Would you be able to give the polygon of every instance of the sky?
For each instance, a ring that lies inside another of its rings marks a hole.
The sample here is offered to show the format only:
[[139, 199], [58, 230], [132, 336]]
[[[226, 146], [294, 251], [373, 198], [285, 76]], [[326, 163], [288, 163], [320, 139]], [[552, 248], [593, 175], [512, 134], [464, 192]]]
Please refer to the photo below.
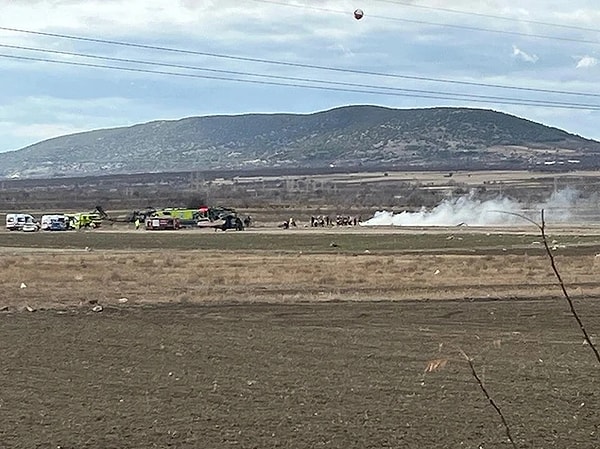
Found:
[[[443, 106], [484, 108], [508, 113], [600, 141], [600, 28], [600, 6], [597, 0], [529, 0], [525, 3], [506, 0], [263, 0], [0, 0], [0, 151], [16, 150], [49, 138], [94, 129], [125, 126], [152, 121], [205, 115], [278, 112], [309, 113], [352, 104], [370, 104], [398, 108], [418, 108]], [[365, 15], [357, 21], [352, 13], [359, 7]]]

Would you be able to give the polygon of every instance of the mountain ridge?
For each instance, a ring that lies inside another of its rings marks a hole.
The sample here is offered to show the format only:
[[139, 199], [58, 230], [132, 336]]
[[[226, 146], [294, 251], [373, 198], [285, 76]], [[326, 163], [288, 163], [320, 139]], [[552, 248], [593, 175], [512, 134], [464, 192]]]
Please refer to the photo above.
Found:
[[257, 113], [187, 117], [175, 120], [158, 120], [122, 127], [92, 130], [48, 139], [15, 151], [0, 154], [0, 177], [45, 177], [77, 175], [114, 174], [164, 171], [226, 169], [233, 170], [296, 167], [316, 168], [325, 166], [352, 167], [388, 166], [392, 168], [453, 170], [475, 168], [530, 169], [553, 165], [579, 169], [600, 167], [600, 143], [565, 131], [511, 115], [487, 109], [443, 107], [411, 109], [397, 109], [372, 105], [352, 105], [306, 114], [282, 113]]

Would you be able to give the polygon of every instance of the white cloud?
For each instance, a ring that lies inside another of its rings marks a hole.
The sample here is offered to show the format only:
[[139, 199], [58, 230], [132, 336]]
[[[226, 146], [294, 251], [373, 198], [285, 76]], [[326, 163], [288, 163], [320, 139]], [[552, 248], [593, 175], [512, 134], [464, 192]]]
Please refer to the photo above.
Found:
[[51, 138], [89, 130], [87, 127], [79, 127], [68, 124], [53, 123], [49, 122], [45, 123], [25, 123], [17, 121], [0, 121], [0, 133], [4, 146], [0, 148], [0, 152], [22, 148], [33, 143]]
[[16, 137], [24, 137], [37, 140], [43, 140], [63, 135], [86, 131], [90, 129], [83, 127], [79, 128], [67, 124], [43, 123], [37, 123], [33, 124], [11, 126], [11, 134]]
[[137, 120], [131, 121], [131, 115], [136, 111], [138, 117], [142, 118], [143, 105], [135, 105], [125, 98], [113, 97], [82, 99], [68, 99], [45, 96], [30, 96], [20, 98], [16, 101], [8, 103], [0, 104], [0, 131], [5, 147], [0, 150], [15, 149], [38, 141], [97, 128], [103, 128], [134, 124]]
[[512, 46], [513, 50], [512, 55], [514, 58], [519, 59], [526, 62], [532, 63], [536, 63], [539, 59], [537, 55], [533, 54], [526, 53], [526, 52], [520, 49], [515, 45]]
[[583, 56], [585, 57], [581, 57], [577, 63], [576, 67], [577, 69], [584, 68], [582, 69], [590, 68], [595, 66], [600, 62], [597, 58], [589, 56]]
[[96, 118], [100, 116], [109, 119], [126, 109], [131, 103], [128, 99], [117, 97], [89, 98], [83, 98], [71, 99], [47, 96], [28, 96], [19, 98], [19, 100], [9, 103], [5, 103], [0, 106], [0, 120], [8, 121], [16, 119], [22, 120], [33, 116], [51, 118], [58, 121], [78, 122], [77, 127], [86, 124], [90, 117]]
[[[260, 35], [264, 39], [288, 40], [298, 34], [322, 36], [347, 37], [354, 35], [365, 27], [353, 22], [350, 7], [345, 1], [336, 1], [313, 7], [293, 2], [288, 7], [275, 4], [234, 0], [134, 0], [38, 1], [8, 2], [8, 5], [1, 5], [8, 0], [0, 0], [2, 15], [0, 24], [16, 28], [24, 28], [42, 31], [60, 31], [108, 36], [129, 36], [147, 32], [147, 37], [184, 33], [189, 37], [221, 41], [243, 39], [256, 40]], [[334, 12], [349, 10], [347, 19]], [[392, 7], [379, 8], [388, 14]], [[329, 9], [331, 13], [324, 12], [320, 9]]]
[[[214, 69], [316, 79], [437, 92], [443, 93], [418, 97], [401, 94], [378, 96], [329, 90], [320, 91], [112, 70], [40, 62], [11, 60], [0, 57], [0, 151], [21, 146], [64, 132], [128, 125], [144, 121], [217, 113], [268, 112], [309, 112], [347, 104], [374, 103], [394, 107], [450, 106], [499, 107], [495, 102], [470, 104], [459, 96], [473, 94], [518, 98], [514, 91], [475, 87], [475, 83], [490, 83], [531, 88], [593, 92], [597, 89], [591, 71], [573, 70], [573, 60], [580, 69], [592, 67], [599, 62], [588, 54], [595, 54], [593, 46], [567, 40], [532, 39], [505, 33], [517, 32], [566, 38], [587, 34], [576, 30], [536, 25], [525, 20], [594, 27], [585, 21], [600, 15], [596, 0], [535, 0], [504, 7], [497, 1], [475, 2], [468, 0], [410, 0], [420, 8], [389, 2], [357, 2], [350, 0], [281, 0], [275, 3], [245, 0], [0, 0], [0, 26], [146, 44], [218, 54], [281, 61], [280, 65], [254, 63], [249, 61], [146, 50], [0, 30], [0, 43], [192, 66]], [[508, 105], [503, 109], [534, 120], [543, 109], [545, 121], [573, 132], [591, 135], [597, 120], [578, 111]], [[115, 64], [101, 61], [0, 48], [0, 54], [43, 57], [70, 62]], [[404, 75], [408, 78], [382, 77], [302, 68], [293, 63]], [[474, 83], [470, 86], [429, 82], [436, 77]], [[508, 21], [472, 14], [457, 14], [435, 8], [449, 9], [506, 17]], [[488, 32], [432, 25], [436, 22], [497, 31]], [[549, 97], [545, 94], [537, 97], [550, 100], [581, 102], [580, 97]], [[449, 92], [458, 94], [459, 101], [445, 101], [436, 97]], [[351, 14], [357, 6], [365, 11], [365, 17], [357, 22]], [[511, 57], [520, 64], [506, 64], [507, 46], [513, 44]], [[168, 68], [139, 66], [144, 69], [180, 71]]]
[[[583, 5], [579, 7], [574, 7], [568, 8], [562, 11], [558, 10], [553, 15], [555, 20], [563, 23], [566, 21], [571, 25], [586, 27], [596, 29], [597, 24], [600, 20], [600, 11], [597, 2], [594, 0], [586, 2], [590, 5]], [[564, 1], [565, 6], [569, 4]], [[586, 3], [585, 1], [581, 3]]]

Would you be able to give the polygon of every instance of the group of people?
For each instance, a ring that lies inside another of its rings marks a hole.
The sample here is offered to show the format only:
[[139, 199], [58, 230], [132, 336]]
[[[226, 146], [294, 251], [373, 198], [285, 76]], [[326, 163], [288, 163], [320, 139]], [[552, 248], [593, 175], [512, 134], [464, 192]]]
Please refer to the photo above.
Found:
[[291, 227], [297, 227], [297, 225], [295, 220], [292, 216], [290, 219], [285, 221], [281, 224], [278, 226], [286, 229], [287, 229]]
[[325, 216], [320, 215], [318, 216], [311, 216], [310, 225], [312, 227], [318, 227], [341, 226], [357, 226], [362, 220], [361, 216], [337, 215], [334, 220], [327, 215]]
[[[361, 216], [337, 215], [334, 219], [327, 215], [310, 216], [310, 227], [320, 227], [343, 226], [357, 226], [362, 220]], [[277, 226], [284, 229], [297, 228], [297, 221], [292, 217]]]
[[[362, 220], [361, 216], [337, 215], [334, 219], [327, 215], [310, 216], [310, 227], [320, 227], [343, 226], [357, 226]], [[288, 229], [297, 227], [297, 223], [293, 217], [290, 218], [279, 225], [280, 228]]]

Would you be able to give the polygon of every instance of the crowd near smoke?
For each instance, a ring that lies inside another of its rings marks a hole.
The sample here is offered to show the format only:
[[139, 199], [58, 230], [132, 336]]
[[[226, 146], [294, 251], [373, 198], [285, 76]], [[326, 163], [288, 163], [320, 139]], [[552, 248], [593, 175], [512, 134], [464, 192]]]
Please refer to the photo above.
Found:
[[545, 210], [545, 218], [547, 222], [563, 222], [569, 220], [572, 216], [572, 212], [577, 205], [578, 193], [572, 189], [566, 189], [554, 192], [548, 200], [540, 204], [525, 204], [506, 197], [499, 197], [492, 199], [478, 199], [474, 193], [454, 198], [444, 200], [432, 209], [423, 208], [419, 211], [394, 213], [389, 211], [377, 211], [372, 218], [361, 224], [364, 226], [456, 226], [460, 225], [477, 226], [506, 226], [521, 225], [526, 223], [522, 216], [539, 222], [541, 209]]

